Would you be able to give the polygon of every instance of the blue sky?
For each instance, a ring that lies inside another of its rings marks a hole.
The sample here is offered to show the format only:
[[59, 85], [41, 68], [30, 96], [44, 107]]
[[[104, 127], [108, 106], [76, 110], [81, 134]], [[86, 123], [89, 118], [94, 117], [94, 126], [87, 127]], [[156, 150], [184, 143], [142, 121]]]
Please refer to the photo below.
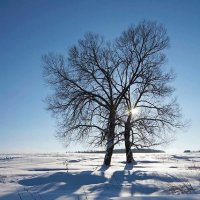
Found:
[[[177, 135], [177, 141], [166, 147], [166, 150], [173, 150], [182, 151], [185, 149], [200, 150], [200, 116], [200, 46], [200, 1], [196, 0], [171, 0], [167, 1], [161, 0], [115, 0], [111, 1], [100, 0], [61, 0], [57, 1], [51, 0], [37, 0], [33, 1], [19, 0], [1, 0], [0, 3], [0, 152], [57, 152], [66, 150], [55, 138], [56, 124], [50, 113], [45, 110], [46, 105], [43, 101], [49, 92], [48, 88], [44, 83], [42, 76], [41, 56], [48, 52], [54, 52], [66, 54], [69, 47], [75, 43], [85, 34], [83, 33], [90, 31], [104, 35], [106, 39], [113, 39], [116, 37], [131, 24], [135, 24], [144, 19], [155, 20], [165, 25], [168, 31], [171, 43], [170, 49], [167, 51], [168, 61], [167, 65], [173, 68], [177, 75], [177, 79], [174, 83], [176, 90], [176, 95], [181, 106], [184, 116], [192, 122], [186, 132], [179, 131]], [[76, 150], [85, 148], [88, 149], [88, 145], [84, 144], [77, 146]]]

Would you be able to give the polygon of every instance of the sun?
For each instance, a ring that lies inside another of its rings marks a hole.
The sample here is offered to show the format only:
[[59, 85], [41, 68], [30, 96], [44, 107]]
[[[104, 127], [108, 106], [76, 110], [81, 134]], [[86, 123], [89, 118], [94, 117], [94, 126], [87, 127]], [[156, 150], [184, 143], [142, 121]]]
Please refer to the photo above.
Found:
[[131, 112], [132, 115], [136, 115], [139, 111], [138, 108], [131, 108], [130, 112]]

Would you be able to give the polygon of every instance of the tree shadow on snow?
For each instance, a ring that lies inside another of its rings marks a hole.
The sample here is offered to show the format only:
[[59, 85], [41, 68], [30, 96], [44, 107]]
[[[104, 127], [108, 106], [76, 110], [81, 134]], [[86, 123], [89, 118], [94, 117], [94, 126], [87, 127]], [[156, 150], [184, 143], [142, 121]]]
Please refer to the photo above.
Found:
[[[157, 185], [147, 183], [149, 182], [142, 182], [146, 180], [151, 180], [165, 182], [177, 182], [181, 181], [175, 177], [172, 177], [155, 173], [140, 170], [132, 171], [135, 165], [131, 164], [126, 164], [123, 170], [115, 171], [113, 173], [109, 179], [104, 176], [108, 167], [102, 165], [98, 171], [101, 173], [98, 175], [94, 174], [93, 171], [83, 171], [79, 173], [74, 173], [59, 172], [48, 174], [44, 174], [39, 176], [21, 180], [17, 182], [24, 187], [26, 191], [30, 191], [32, 196], [36, 199], [44, 199], [53, 200], [67, 196], [74, 199], [82, 199], [90, 197], [90, 194], [95, 194], [95, 200], [114, 198], [112, 197], [119, 197], [121, 192], [124, 192], [128, 194], [128, 196], [132, 196], [136, 194], [149, 195], [161, 189], [156, 186]], [[0, 198], [0, 200], [8, 199], [14, 195], [13, 193], [6, 196]], [[89, 193], [85, 191], [85, 185], [88, 189]], [[35, 198], [38, 194], [43, 198]], [[79, 189], [80, 194], [76, 193]], [[142, 181], [139, 184], [138, 181]]]
[[[53, 200], [63, 196], [69, 195], [71, 197], [75, 199], [80, 199], [83, 194], [84, 197], [85, 193], [86, 192], [82, 191], [81, 192], [82, 195], [77, 194], [76, 191], [80, 189], [83, 185], [84, 186], [92, 184], [96, 184], [105, 183], [107, 179], [105, 177], [92, 174], [92, 171], [82, 171], [84, 172], [71, 174], [72, 173], [59, 172], [51, 174], [38, 176], [37, 177], [20, 180], [18, 183], [26, 188], [27, 188], [26, 191], [30, 191], [32, 197], [33, 195], [36, 200], [39, 193], [43, 200], [44, 199]], [[0, 196], [1, 200], [5, 199], [9, 199], [9, 196], [11, 196], [14, 194], [10, 194], [1, 198]]]
[[147, 173], [149, 172], [139, 170], [135, 171], [131, 171], [135, 166], [131, 164], [126, 164], [124, 170], [116, 171], [112, 174], [111, 178], [104, 184], [100, 184], [92, 187], [90, 190], [91, 193], [95, 192], [98, 194], [95, 199], [97, 200], [113, 198], [114, 197], [119, 197], [121, 192], [125, 192], [129, 195], [127, 196], [132, 196], [136, 194], [149, 195], [160, 190], [160, 188], [153, 184], [143, 183], [143, 184], [136, 182], [139, 180], [143, 181], [153, 179], [151, 180], [155, 180], [165, 182], [178, 182], [181, 180], [175, 177], [169, 177], [165, 175], [160, 175], [156, 173]]
[[136, 162], [138, 163], [150, 164], [161, 163], [161, 161], [147, 160], [142, 160], [140, 161], [140, 160]]

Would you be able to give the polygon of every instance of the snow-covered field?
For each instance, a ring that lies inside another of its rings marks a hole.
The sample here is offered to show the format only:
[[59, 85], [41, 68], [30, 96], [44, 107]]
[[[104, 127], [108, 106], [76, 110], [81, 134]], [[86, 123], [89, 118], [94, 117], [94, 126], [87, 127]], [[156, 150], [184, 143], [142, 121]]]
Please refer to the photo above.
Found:
[[69, 154], [8, 154], [0, 154], [0, 200], [45, 200], [88, 199], [127, 199], [176, 199], [200, 199], [200, 153], [190, 153], [171, 155], [163, 153], [159, 154], [145, 154], [139, 153], [134, 155], [138, 165], [125, 164], [125, 154], [113, 154], [112, 165], [108, 168], [102, 165], [104, 154], [89, 154], [71, 153]]

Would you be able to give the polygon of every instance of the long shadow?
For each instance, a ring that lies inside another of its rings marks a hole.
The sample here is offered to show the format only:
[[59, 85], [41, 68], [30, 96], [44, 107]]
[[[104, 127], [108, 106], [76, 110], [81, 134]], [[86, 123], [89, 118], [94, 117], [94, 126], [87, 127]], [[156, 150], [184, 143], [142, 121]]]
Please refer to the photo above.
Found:
[[142, 160], [140, 161], [141, 160], [137, 161], [137, 163], [141, 163], [150, 164], [157, 163], [161, 163], [161, 161], [153, 161], [149, 160], [151, 161], [147, 160]]
[[[33, 196], [40, 194], [42, 198], [37, 198], [44, 200], [44, 199], [53, 200], [60, 198], [67, 195], [74, 199], [83, 199], [87, 198], [85, 192], [86, 191], [81, 191], [82, 195], [78, 195], [77, 192], [82, 186], [89, 186], [90, 184], [89, 191], [92, 194], [98, 194], [95, 198], [97, 200], [119, 197], [121, 192], [127, 192], [130, 196], [137, 194], [148, 195], [152, 194], [160, 189], [156, 185], [152, 184], [148, 184], [147, 182], [138, 183], [138, 180], [144, 181], [147, 180], [155, 180], [165, 182], [177, 182], [181, 181], [175, 177], [172, 177], [155, 173], [139, 170], [134, 170], [135, 165], [130, 164], [126, 164], [123, 170], [115, 171], [109, 179], [105, 178], [105, 172], [109, 168], [103, 165], [98, 171], [101, 173], [98, 175], [91, 173], [94, 171], [83, 171], [80, 173], [74, 173], [58, 172], [49, 174], [45, 174], [35, 177], [24, 179], [17, 182], [24, 187], [26, 190], [31, 192]], [[0, 196], [0, 200], [13, 199], [14, 193], [3, 196], [1, 198]]]
[[112, 176], [107, 183], [95, 186], [90, 189], [90, 193], [91, 192], [95, 191], [98, 192], [98, 196], [95, 198], [96, 200], [107, 199], [117, 197], [119, 197], [123, 189], [124, 189], [132, 196], [137, 193], [138, 194], [139, 193], [147, 195], [151, 194], [159, 190], [159, 188], [153, 185], [143, 184], [136, 183], [136, 180], [145, 180], [149, 178], [147, 177], [142, 177], [141, 172], [142, 171], [136, 171], [132, 173], [129, 171], [127, 174], [127, 170], [122, 170], [124, 171], [115, 171]]
[[[26, 188], [31, 192], [33, 196], [38, 194], [38, 193], [41, 194], [43, 200], [44, 199], [53, 200], [65, 195], [69, 195], [71, 197], [75, 199], [80, 199], [80, 195], [76, 194], [76, 191], [82, 187], [83, 186], [93, 184], [99, 184], [104, 183], [108, 180], [105, 177], [92, 174], [92, 171], [82, 171], [84, 172], [73, 174], [63, 172], [59, 172], [48, 175], [44, 175], [33, 178], [25, 179], [19, 181], [18, 183]], [[6, 196], [0, 197], [0, 200], [7, 199], [9, 199], [9, 195], [12, 197], [15, 194], [10, 194]], [[85, 198], [84, 195], [85, 195], [83, 190], [83, 198]]]
[[98, 194], [96, 198], [95, 197], [96, 200], [107, 199], [117, 197], [119, 197], [121, 192], [126, 192], [130, 195], [132, 196], [136, 194], [149, 195], [159, 190], [160, 188], [153, 184], [150, 184], [146, 183], [142, 184], [137, 182], [139, 180], [143, 181], [148, 180], [154, 180], [171, 183], [172, 182], [180, 182], [180, 179], [179, 179], [175, 177], [171, 177], [164, 175], [160, 175], [156, 173], [149, 173], [146, 171], [139, 170], [133, 171], [132, 170], [135, 166], [136, 165], [126, 164], [124, 168], [124, 170], [116, 171], [112, 174], [111, 178], [105, 184], [101, 184], [94, 186], [90, 189], [90, 193], [96, 191]]
[[66, 171], [66, 168], [32, 168], [34, 169], [29, 169], [26, 171], [46, 171], [44, 172], [53, 171]]
[[133, 169], [136, 165], [135, 165], [131, 163], [126, 163], [125, 167], [124, 168], [125, 171], [128, 171]]

